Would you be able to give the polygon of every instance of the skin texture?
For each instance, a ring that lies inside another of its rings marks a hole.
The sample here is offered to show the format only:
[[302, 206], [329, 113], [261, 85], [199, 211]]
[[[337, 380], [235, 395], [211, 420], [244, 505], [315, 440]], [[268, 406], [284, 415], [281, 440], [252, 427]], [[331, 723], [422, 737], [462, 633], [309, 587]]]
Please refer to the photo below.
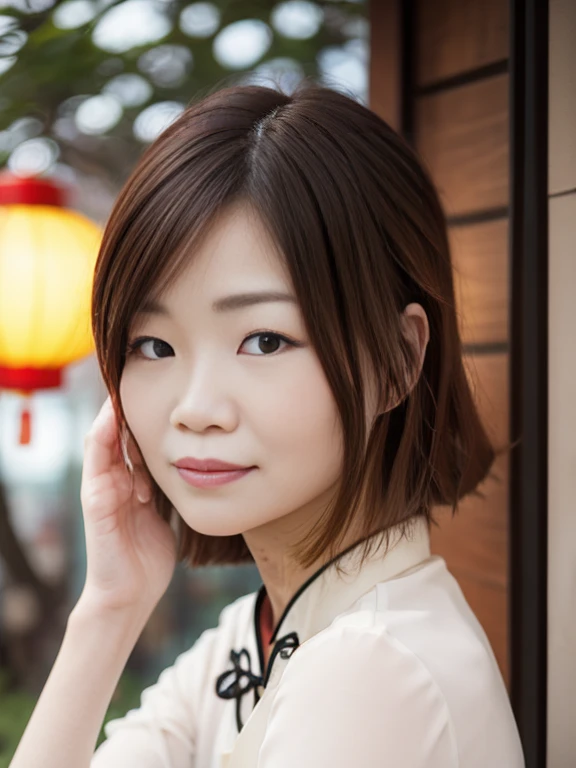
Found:
[[[140, 314], [129, 332], [129, 342], [147, 335], [159, 341], [147, 341], [128, 356], [121, 380], [120, 393], [126, 419], [152, 475], [187, 524], [203, 534], [218, 536], [243, 534], [265, 584], [276, 624], [293, 593], [323, 562], [304, 569], [287, 557], [287, 548], [309, 530], [337, 488], [343, 452], [342, 434], [336, 405], [317, 356], [310, 344], [297, 303], [271, 302], [216, 313], [211, 304], [218, 298], [237, 293], [270, 290], [295, 294], [274, 245], [257, 218], [239, 205], [226, 211], [174, 284], [159, 299], [167, 313]], [[186, 484], [172, 463], [184, 457], [213, 458], [258, 468], [235, 482], [217, 488], [199, 489]], [[419, 304], [410, 304], [404, 312], [406, 332], [420, 351], [421, 365], [429, 335], [427, 316]], [[369, 423], [376, 416], [374, 388], [368, 383], [367, 401]], [[253, 333], [266, 331], [280, 334], [298, 343], [294, 347], [279, 339], [262, 336], [246, 339]], [[352, 529], [344, 546], [357, 538]]]

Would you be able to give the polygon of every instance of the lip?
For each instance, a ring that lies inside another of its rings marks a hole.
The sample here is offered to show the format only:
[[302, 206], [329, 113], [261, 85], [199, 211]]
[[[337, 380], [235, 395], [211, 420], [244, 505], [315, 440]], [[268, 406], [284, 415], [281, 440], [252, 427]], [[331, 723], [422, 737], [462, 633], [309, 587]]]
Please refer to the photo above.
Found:
[[173, 463], [179, 469], [191, 470], [197, 472], [204, 473], [230, 471], [245, 470], [253, 468], [223, 461], [215, 458], [199, 459], [192, 457], [186, 457]]
[[221, 470], [217, 471], [201, 472], [184, 468], [177, 466], [177, 471], [184, 481], [193, 486], [199, 488], [210, 488], [223, 485], [239, 479], [256, 468], [255, 466], [236, 470]]

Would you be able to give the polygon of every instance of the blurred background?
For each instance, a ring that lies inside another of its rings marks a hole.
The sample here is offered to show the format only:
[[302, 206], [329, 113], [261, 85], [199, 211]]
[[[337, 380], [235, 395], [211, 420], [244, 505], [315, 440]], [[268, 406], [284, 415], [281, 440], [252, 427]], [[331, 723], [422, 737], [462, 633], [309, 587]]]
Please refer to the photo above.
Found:
[[[82, 587], [86, 562], [79, 497], [83, 438], [106, 395], [89, 347], [88, 282], [72, 291], [90, 271], [100, 233], [115, 198], [142, 151], [191, 102], [217, 87], [238, 83], [262, 83], [289, 92], [302, 77], [311, 77], [369, 106], [412, 143], [432, 175], [446, 211], [465, 364], [483, 420], [499, 452], [492, 474], [452, 517], [449, 510], [437, 510], [439, 526], [432, 530], [432, 552], [443, 556], [487, 634], [508, 689], [524, 747], [527, 768], [573, 768], [576, 763], [576, 514], [576, 397], [576, 304], [573, 298], [576, 285], [576, 1], [570, 0], [224, 0], [192, 3], [173, 0], [0, 0], [0, 169], [10, 176], [0, 176], [0, 768], [6, 767], [58, 651], [67, 617]], [[261, 584], [254, 567], [179, 570], [135, 648], [107, 714], [115, 716], [138, 704], [141, 690], [208, 626], [214, 626], [222, 606]], [[40, 216], [38, 205], [16, 206], [15, 201], [50, 202], [50, 215]], [[71, 190], [65, 200], [53, 185]]]
[[[84, 438], [106, 395], [93, 354], [73, 359], [81, 349], [71, 329], [75, 324], [71, 314], [56, 322], [45, 308], [67, 302], [64, 285], [49, 288], [44, 273], [62, 266], [53, 250], [53, 239], [69, 242], [70, 258], [92, 258], [97, 247], [97, 233], [103, 227], [115, 198], [142, 151], [192, 101], [215, 87], [239, 83], [260, 83], [289, 92], [307, 75], [367, 103], [369, 27], [365, 2], [312, 2], [308, 0], [191, 2], [175, 0], [1, 0], [0, 5], [0, 167], [14, 176], [47, 180], [70, 190], [63, 207], [72, 214], [57, 223], [32, 216], [18, 223], [7, 213], [0, 227], [0, 768], [7, 766], [56, 655], [68, 615], [82, 588], [85, 571], [85, 550], [79, 497]], [[108, 713], [108, 719], [138, 704], [140, 692], [209, 626], [214, 626], [221, 608], [236, 597], [258, 588], [261, 582], [254, 567], [206, 568], [193, 572], [178, 566], [170, 588], [154, 613], [132, 655]], [[61, 364], [60, 386], [38, 386], [28, 398], [2, 381], [2, 368], [52, 367]], [[36, 303], [28, 305], [16, 287], [9, 261], [24, 250], [33, 252], [22, 294], [36, 291]], [[70, 354], [57, 360], [41, 355], [56, 335]], [[89, 236], [68, 231], [83, 216], [98, 226]], [[14, 326], [28, 329], [16, 351]], [[85, 322], [86, 302], [77, 309], [76, 322]], [[36, 316], [36, 326], [30, 326], [27, 315]], [[50, 289], [61, 295], [51, 299]]]

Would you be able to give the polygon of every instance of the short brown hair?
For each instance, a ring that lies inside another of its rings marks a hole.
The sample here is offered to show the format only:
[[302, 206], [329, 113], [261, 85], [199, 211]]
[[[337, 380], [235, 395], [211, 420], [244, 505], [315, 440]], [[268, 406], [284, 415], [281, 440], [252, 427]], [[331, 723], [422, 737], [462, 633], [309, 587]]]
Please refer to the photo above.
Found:
[[[389, 529], [423, 515], [431, 522], [434, 505], [456, 506], [487, 475], [495, 454], [477, 413], [463, 367], [445, 217], [432, 183], [410, 146], [376, 114], [347, 95], [306, 80], [290, 95], [258, 85], [221, 88], [193, 104], [147, 149], [119, 195], [107, 225], [96, 267], [93, 295], [93, 329], [101, 371], [121, 422], [126, 426], [119, 395], [128, 330], [141, 303], [167, 287], [185, 267], [198, 244], [226, 207], [237, 201], [254, 209], [279, 247], [292, 280], [306, 327], [339, 409], [344, 439], [342, 478], [336, 499], [293, 555], [306, 568], [327, 551], [333, 556], [352, 519], [361, 508], [366, 532]], [[179, 519], [179, 558], [194, 566], [254, 561], [241, 535], [216, 537], [199, 534]], [[406, 391], [405, 372], [414, 362], [413, 349], [401, 331], [401, 312], [410, 301], [423, 305], [429, 321], [430, 337], [421, 374], [414, 387]], [[362, 360], [365, 353], [378, 380], [383, 404], [400, 400], [400, 404], [377, 418], [366, 444]], [[159, 487], [154, 490], [159, 513], [168, 521], [177, 513]]]

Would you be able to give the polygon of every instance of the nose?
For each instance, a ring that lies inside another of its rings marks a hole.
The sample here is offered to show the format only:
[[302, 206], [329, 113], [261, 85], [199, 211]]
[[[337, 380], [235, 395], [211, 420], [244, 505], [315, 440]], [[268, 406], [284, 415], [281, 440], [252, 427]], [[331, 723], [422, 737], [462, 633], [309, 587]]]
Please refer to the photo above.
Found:
[[171, 425], [177, 429], [184, 429], [196, 432], [203, 432], [213, 427], [227, 431], [231, 431], [236, 427], [238, 417], [237, 408], [233, 400], [230, 377], [218, 372], [214, 365], [196, 363], [192, 372], [188, 374], [179, 389], [174, 406], [171, 411], [170, 420]]

